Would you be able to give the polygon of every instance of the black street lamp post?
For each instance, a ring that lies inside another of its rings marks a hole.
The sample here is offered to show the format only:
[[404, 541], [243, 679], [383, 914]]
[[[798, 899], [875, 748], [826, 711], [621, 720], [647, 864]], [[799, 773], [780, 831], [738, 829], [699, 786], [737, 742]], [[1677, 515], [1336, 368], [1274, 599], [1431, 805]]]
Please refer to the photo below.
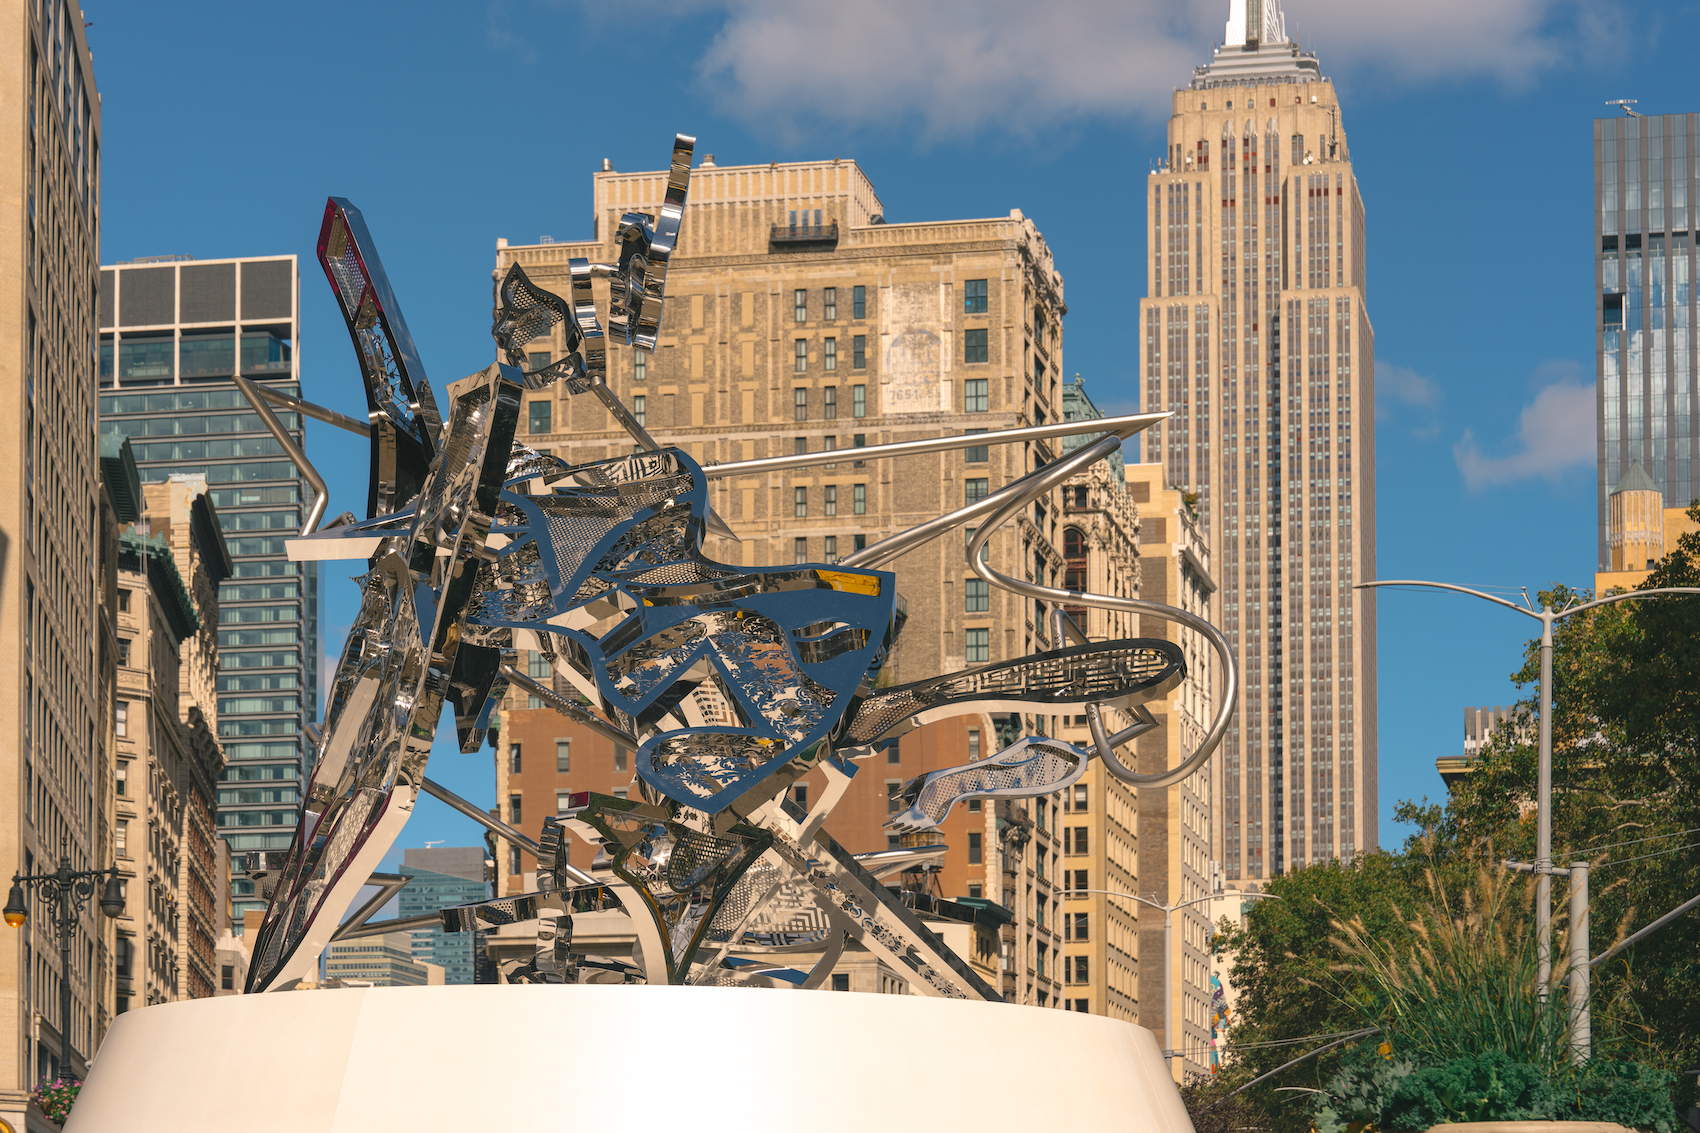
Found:
[[58, 868], [54, 873], [22, 876], [15, 873], [3, 912], [6, 925], [20, 928], [28, 919], [28, 908], [24, 892], [25, 885], [37, 888], [39, 897], [52, 906], [52, 924], [58, 934], [61, 954], [61, 1060], [69, 1067], [73, 1053], [71, 1035], [71, 953], [78, 917], [88, 901], [95, 893], [99, 878], [107, 879], [99, 900], [99, 908], [107, 918], [116, 918], [125, 910], [125, 901], [116, 867], [100, 870], [77, 871], [72, 869], [69, 854], [62, 854]]

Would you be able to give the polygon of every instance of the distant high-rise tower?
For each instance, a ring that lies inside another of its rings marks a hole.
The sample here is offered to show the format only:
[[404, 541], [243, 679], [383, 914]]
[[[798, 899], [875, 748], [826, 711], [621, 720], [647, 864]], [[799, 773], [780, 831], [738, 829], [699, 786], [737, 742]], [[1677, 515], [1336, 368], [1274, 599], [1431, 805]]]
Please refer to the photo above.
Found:
[[1664, 508], [1686, 508], [1700, 493], [1700, 399], [1694, 344], [1694, 223], [1700, 223], [1700, 207], [1690, 211], [1697, 190], [1696, 141], [1700, 115], [1688, 114], [1595, 119], [1594, 128], [1597, 326], [1597, 493], [1598, 559], [1601, 571], [1617, 570], [1609, 544], [1610, 498], [1636, 462], [1662, 495]]
[[[234, 852], [288, 848], [293, 838], [305, 773], [301, 721], [316, 719], [317, 649], [317, 564], [289, 562], [284, 542], [299, 530], [313, 493], [232, 380], [236, 372], [295, 396], [300, 395], [298, 273], [294, 255], [198, 261], [180, 255], [103, 267], [98, 311], [101, 432], [130, 437], [142, 482], [158, 482], [180, 473], [205, 478], [233, 563], [233, 574], [219, 587], [218, 733], [227, 762], [217, 797], [217, 827]], [[234, 922], [266, 906], [240, 871], [232, 878]], [[305, 445], [304, 424], [297, 414], [279, 409], [278, 417], [298, 445]]]
[[1315, 861], [1348, 857], [1377, 846], [1376, 648], [1373, 598], [1352, 584], [1374, 577], [1373, 334], [1365, 306], [1364, 214], [1332, 84], [1321, 76], [1316, 58], [1287, 39], [1277, 0], [1232, 0], [1225, 42], [1174, 98], [1166, 156], [1148, 180], [1149, 296], [1141, 304], [1144, 405], [1176, 416], [1145, 433], [1146, 460], [1163, 464], [1170, 483], [1194, 494], [1212, 547], [1218, 621], [1232, 642], [1242, 672], [1242, 702], [1223, 750], [1216, 817], [1227, 878], [1260, 880]]

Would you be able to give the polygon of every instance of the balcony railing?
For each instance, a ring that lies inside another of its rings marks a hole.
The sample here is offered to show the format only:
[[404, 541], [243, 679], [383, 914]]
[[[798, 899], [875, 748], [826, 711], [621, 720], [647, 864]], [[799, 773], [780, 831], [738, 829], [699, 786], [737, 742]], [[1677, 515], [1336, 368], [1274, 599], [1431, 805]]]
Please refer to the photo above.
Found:
[[800, 224], [793, 225], [775, 224], [770, 227], [770, 245], [789, 247], [808, 245], [836, 245], [839, 238], [839, 227], [836, 220], [828, 223], [816, 225]]

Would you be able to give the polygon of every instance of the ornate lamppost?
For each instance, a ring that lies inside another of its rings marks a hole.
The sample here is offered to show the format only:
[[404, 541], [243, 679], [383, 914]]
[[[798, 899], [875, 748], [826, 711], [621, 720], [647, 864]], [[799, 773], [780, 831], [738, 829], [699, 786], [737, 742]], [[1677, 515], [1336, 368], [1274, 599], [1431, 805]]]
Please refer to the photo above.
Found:
[[68, 853], [62, 853], [58, 869], [52, 873], [33, 875], [14, 874], [3, 916], [8, 927], [19, 928], [27, 921], [29, 913], [24, 891], [26, 885], [37, 889], [39, 897], [51, 907], [52, 924], [58, 934], [61, 954], [61, 1014], [60, 1019], [62, 1059], [68, 1065], [72, 1056], [71, 1027], [71, 951], [78, 919], [85, 905], [94, 894], [100, 877], [107, 879], [98, 903], [101, 911], [107, 918], [115, 918], [123, 913], [126, 904], [117, 869], [73, 871]]

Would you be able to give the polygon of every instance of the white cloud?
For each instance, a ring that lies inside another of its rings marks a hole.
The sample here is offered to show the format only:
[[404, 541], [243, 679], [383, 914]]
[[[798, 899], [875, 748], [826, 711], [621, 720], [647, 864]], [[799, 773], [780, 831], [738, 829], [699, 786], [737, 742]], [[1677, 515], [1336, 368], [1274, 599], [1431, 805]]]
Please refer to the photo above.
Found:
[[[1027, 133], [1067, 119], [1097, 114], [1166, 117], [1174, 88], [1185, 83], [1222, 35], [1228, 0], [1058, 0], [1042, 5], [1023, 0], [860, 0], [682, 0], [688, 7], [724, 10], [724, 22], [699, 64], [700, 76], [725, 111], [793, 133], [812, 125], [909, 128], [932, 140], [992, 127]], [[1415, 81], [1480, 77], [1516, 84], [1583, 54], [1583, 37], [1576, 28], [1591, 21], [1577, 0], [1425, 0], [1421, 3], [1355, 0], [1294, 0], [1284, 6], [1289, 32], [1319, 53], [1327, 75], [1358, 70]]]
[[1396, 402], [1406, 406], [1431, 411], [1438, 408], [1443, 398], [1443, 392], [1437, 383], [1408, 368], [1377, 359], [1375, 367], [1376, 418], [1382, 422], [1393, 418], [1392, 403]]
[[[1467, 429], [1452, 451], [1467, 487], [1473, 491], [1532, 478], [1556, 479], [1570, 470], [1593, 465], [1596, 461], [1595, 386], [1579, 384], [1572, 376], [1543, 387], [1521, 412], [1517, 436], [1503, 456], [1484, 455], [1472, 432]], [[1547, 363], [1541, 369], [1548, 372], [1570, 370], [1574, 364]]]

